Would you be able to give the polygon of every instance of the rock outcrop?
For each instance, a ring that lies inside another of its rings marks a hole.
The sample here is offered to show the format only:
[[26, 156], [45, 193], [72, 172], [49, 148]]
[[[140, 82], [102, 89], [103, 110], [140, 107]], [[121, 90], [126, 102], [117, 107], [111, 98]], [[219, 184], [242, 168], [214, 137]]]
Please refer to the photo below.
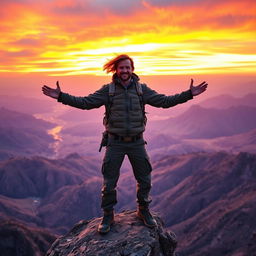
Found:
[[155, 219], [157, 220], [158, 226], [155, 228], [151, 229], [145, 226], [141, 220], [137, 217], [135, 211], [123, 211], [123, 212], [115, 215], [115, 222], [109, 233], [102, 235], [98, 233], [97, 228], [102, 218], [96, 218], [89, 221], [81, 221], [77, 224], [65, 235], [57, 239], [47, 253], [47, 256], [69, 255], [70, 256], [115, 256], [170, 256], [175, 255], [174, 251], [177, 245], [175, 234], [171, 232], [168, 232], [164, 229], [162, 220], [158, 216], [154, 215]]

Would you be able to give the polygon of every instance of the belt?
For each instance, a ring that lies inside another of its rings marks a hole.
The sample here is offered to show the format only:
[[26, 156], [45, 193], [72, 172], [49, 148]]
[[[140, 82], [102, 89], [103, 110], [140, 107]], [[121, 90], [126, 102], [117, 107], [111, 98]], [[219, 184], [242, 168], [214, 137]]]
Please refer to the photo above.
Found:
[[134, 142], [142, 138], [143, 138], [143, 137], [142, 133], [134, 136], [120, 136], [116, 134], [110, 133], [109, 132], [109, 137], [115, 140], [126, 142]]

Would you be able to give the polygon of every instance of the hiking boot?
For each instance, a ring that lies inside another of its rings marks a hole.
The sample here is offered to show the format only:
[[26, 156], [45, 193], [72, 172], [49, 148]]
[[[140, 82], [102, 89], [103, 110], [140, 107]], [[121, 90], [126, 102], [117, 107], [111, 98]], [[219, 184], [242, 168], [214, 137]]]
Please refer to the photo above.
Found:
[[110, 231], [110, 227], [114, 222], [114, 214], [113, 210], [111, 211], [104, 211], [104, 215], [101, 222], [98, 227], [98, 232], [104, 234], [109, 232]]
[[139, 206], [137, 212], [137, 216], [141, 219], [143, 220], [144, 224], [148, 227], [152, 228], [157, 226], [157, 222], [156, 221], [152, 216], [150, 212], [148, 207], [144, 206]]

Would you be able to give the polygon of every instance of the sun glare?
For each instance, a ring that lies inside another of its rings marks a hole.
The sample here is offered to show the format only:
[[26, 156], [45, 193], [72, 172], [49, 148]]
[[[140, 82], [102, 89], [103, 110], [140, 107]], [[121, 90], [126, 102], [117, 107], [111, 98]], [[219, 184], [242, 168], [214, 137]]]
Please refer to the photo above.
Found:
[[[35, 3], [30, 5], [15, 3], [9, 5], [7, 0], [5, 4], [9, 11], [2, 15], [0, 28], [4, 38], [0, 38], [0, 72], [27, 73], [41, 72], [51, 76], [64, 76], [85, 74], [102, 76], [106, 74], [101, 70], [104, 63], [118, 54], [126, 53], [134, 58], [137, 72], [147, 75], [166, 75], [192, 73], [254, 73], [256, 68], [255, 31], [256, 24], [253, 14], [256, 9], [256, 3], [248, 5], [247, 1], [243, 4], [231, 0], [229, 4], [220, 2], [212, 3], [211, 12], [206, 16], [198, 16], [198, 12], [208, 10], [209, 6], [203, 4], [199, 6], [191, 5], [170, 5], [165, 8], [144, 3], [144, 7], [131, 14], [118, 15], [110, 12], [101, 14], [84, 9], [84, 13], [73, 13], [71, 9], [65, 8], [65, 2], [61, 0], [57, 4], [45, 2], [45, 7]], [[229, 5], [233, 7], [230, 10], [226, 9]], [[7, 13], [14, 14], [16, 18]], [[102, 19], [99, 15], [105, 15]]]

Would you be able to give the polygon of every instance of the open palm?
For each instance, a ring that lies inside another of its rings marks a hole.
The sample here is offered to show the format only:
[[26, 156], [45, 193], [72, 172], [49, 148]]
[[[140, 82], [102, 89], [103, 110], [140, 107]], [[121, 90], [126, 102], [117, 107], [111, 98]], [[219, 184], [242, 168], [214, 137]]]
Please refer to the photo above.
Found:
[[194, 96], [198, 95], [202, 93], [207, 89], [207, 85], [208, 85], [205, 81], [200, 84], [196, 86], [193, 86], [193, 79], [191, 79], [190, 89], [193, 96]]
[[61, 91], [58, 80], [56, 83], [57, 87], [56, 89], [51, 88], [45, 85], [42, 88], [43, 93], [48, 96], [56, 99], [58, 98]]

